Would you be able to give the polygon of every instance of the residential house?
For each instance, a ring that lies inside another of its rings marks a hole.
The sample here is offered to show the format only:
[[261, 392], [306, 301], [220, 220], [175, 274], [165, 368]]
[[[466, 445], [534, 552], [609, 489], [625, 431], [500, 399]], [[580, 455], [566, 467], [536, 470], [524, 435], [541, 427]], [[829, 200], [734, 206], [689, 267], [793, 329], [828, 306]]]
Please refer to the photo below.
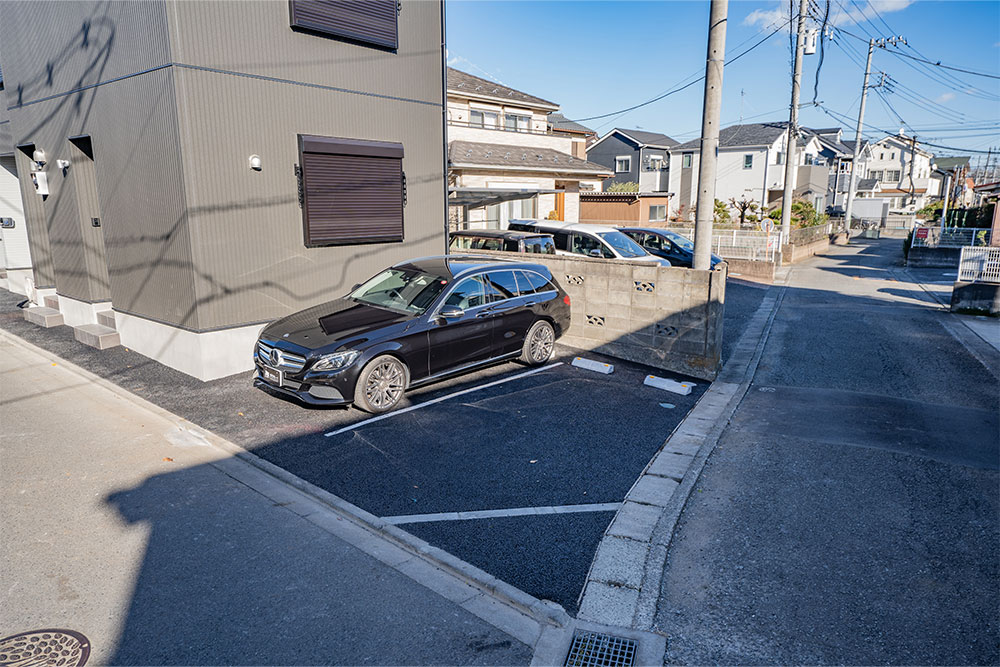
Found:
[[587, 148], [587, 159], [613, 170], [614, 175], [604, 181], [605, 188], [616, 183], [638, 183], [638, 192], [667, 192], [669, 188], [669, 168], [668, 151], [679, 143], [665, 134], [632, 129], [614, 128]]
[[[840, 127], [822, 129], [802, 128], [803, 132], [815, 135], [819, 141], [820, 147], [819, 157], [829, 168], [826, 207], [845, 207], [849, 188], [854, 156], [855, 140], [843, 140], [843, 132]], [[862, 144], [859, 156], [859, 170], [857, 182], [867, 178], [867, 164], [872, 156], [868, 142], [862, 139]]]
[[[782, 122], [735, 125], [720, 130], [716, 187], [716, 199], [729, 203], [730, 199], [754, 201], [766, 211], [780, 205], [783, 194], [786, 151], [787, 124]], [[670, 148], [669, 190], [676, 195], [670, 217], [685, 221], [693, 220], [697, 201], [700, 140], [693, 140]], [[818, 136], [804, 131], [798, 139], [796, 182], [793, 192], [796, 198], [806, 198], [822, 211], [825, 205], [830, 169], [820, 154], [822, 149]]]
[[0, 55], [5, 81], [0, 108], [10, 110], [0, 154], [14, 157], [31, 252], [35, 299], [57, 305], [56, 318], [75, 328], [81, 340], [119, 341], [124, 346], [205, 381], [252, 368], [255, 338], [265, 323], [340, 295], [387, 266], [414, 256], [445, 253], [444, 87], [442, 2], [368, 0], [363, 7], [300, 1], [237, 3], [220, 1], [134, 0], [111, 2], [80, 0], [54, 3], [0, 3]]
[[[32, 279], [31, 257], [16, 165], [7, 103], [2, 103], [0, 107], [0, 287], [22, 295], [26, 295]], [[3, 74], [0, 69], [0, 91], [4, 89]], [[0, 102], [4, 94], [0, 92]]]
[[550, 132], [555, 135], [568, 136], [573, 139], [572, 148], [572, 155], [581, 159], [587, 159], [586, 150], [588, 145], [596, 140], [597, 132], [581, 124], [568, 119], [560, 113], [550, 113], [547, 120]]
[[667, 224], [669, 207], [669, 193], [663, 192], [581, 192], [580, 197], [581, 202], [580, 222], [613, 226], [629, 225], [634, 226], [663, 226]]
[[868, 176], [877, 179], [882, 187], [879, 196], [890, 200], [890, 210], [912, 212], [921, 209], [940, 194], [938, 181], [931, 178], [932, 167], [934, 160], [933, 154], [921, 149], [914, 139], [906, 137], [901, 131], [899, 135], [885, 137], [871, 145], [872, 156], [868, 164]]
[[582, 184], [585, 189], [599, 189], [600, 180], [611, 174], [606, 168], [574, 155], [574, 145], [580, 141], [575, 132], [550, 127], [549, 116], [560, 108], [555, 103], [449, 67], [447, 73], [447, 104], [449, 179], [449, 219], [452, 227], [471, 228], [505, 228], [510, 219], [551, 217], [569, 222], [579, 221], [579, 194]]

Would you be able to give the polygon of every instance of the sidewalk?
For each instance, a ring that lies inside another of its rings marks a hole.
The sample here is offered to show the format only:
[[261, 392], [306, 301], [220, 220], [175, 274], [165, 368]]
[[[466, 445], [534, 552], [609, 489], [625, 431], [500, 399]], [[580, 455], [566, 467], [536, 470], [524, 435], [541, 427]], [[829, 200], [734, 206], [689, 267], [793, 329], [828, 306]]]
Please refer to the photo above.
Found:
[[1000, 551], [1000, 388], [996, 377], [1000, 355], [947, 312], [917, 284], [900, 279], [901, 242], [860, 240], [794, 267], [751, 384], [705, 465], [672, 535], [653, 627], [667, 635], [667, 664], [997, 664], [1000, 659], [1000, 569], [995, 555]]
[[81, 631], [93, 643], [90, 664], [529, 664], [532, 648], [348, 543], [323, 524], [342, 520], [243, 462], [183, 431], [159, 414], [135, 404], [65, 367], [57, 357], [37, 351], [5, 334], [0, 335], [0, 422], [4, 431], [0, 447], [0, 502], [4, 508], [0, 541], [0, 586], [6, 594], [0, 618], [2, 636], [48, 627]]

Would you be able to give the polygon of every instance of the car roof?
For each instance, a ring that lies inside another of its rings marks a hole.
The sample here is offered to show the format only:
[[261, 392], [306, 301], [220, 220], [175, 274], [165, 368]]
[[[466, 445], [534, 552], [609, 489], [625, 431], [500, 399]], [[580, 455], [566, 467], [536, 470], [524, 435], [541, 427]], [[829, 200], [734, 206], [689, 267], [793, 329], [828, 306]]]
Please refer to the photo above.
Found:
[[568, 223], [560, 221], [540, 220], [510, 220], [514, 223], [529, 224], [546, 231], [578, 231], [592, 233], [603, 233], [620, 231], [610, 226], [583, 223]]
[[549, 272], [545, 266], [540, 264], [501, 257], [470, 254], [451, 254], [445, 255], [417, 258], [404, 261], [397, 264], [391, 268], [413, 269], [448, 279], [454, 279], [466, 274], [472, 273], [478, 270], [492, 268], [529, 268], [536, 271]]
[[486, 238], [508, 238], [513, 239], [532, 238], [542, 236], [551, 236], [551, 234], [513, 230], [461, 230], [451, 233], [452, 236], [472, 236]]
[[623, 231], [638, 231], [650, 233], [656, 233], [681, 237], [682, 238], [688, 238], [678, 232], [669, 229], [644, 227], [623, 226], [623, 227], [618, 228]]

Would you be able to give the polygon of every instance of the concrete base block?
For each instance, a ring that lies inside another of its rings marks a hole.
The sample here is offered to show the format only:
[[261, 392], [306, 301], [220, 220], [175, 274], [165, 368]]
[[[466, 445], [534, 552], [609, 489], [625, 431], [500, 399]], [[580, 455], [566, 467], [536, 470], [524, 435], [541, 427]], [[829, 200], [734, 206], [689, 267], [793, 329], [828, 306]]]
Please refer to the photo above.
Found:
[[651, 539], [653, 530], [662, 513], [659, 507], [630, 502], [625, 502], [622, 507], [616, 515], [612, 524], [608, 530], [608, 535], [627, 538], [648, 543]]
[[631, 539], [607, 538], [601, 542], [593, 563], [589, 576], [589, 581], [598, 581], [631, 588], [639, 589], [641, 585], [648, 548], [648, 543], [640, 542]]
[[987, 313], [994, 315], [1000, 314], [1000, 284], [980, 282], [955, 282], [950, 301], [950, 308], [952, 312]]
[[28, 308], [23, 310], [23, 316], [25, 320], [42, 327], [48, 328], [63, 325], [64, 321], [63, 315], [56, 309], [41, 306]]
[[115, 318], [114, 312], [110, 310], [96, 312], [97, 323], [102, 326], [112, 329], [116, 329]]
[[687, 470], [694, 456], [662, 452], [656, 456], [648, 470], [648, 473], [659, 476], [673, 479], [679, 482], [683, 477]]
[[57, 310], [59, 310], [59, 297], [54, 294], [49, 295], [45, 295], [43, 298], [43, 303], [45, 307]]
[[651, 475], [643, 475], [638, 481], [628, 495], [629, 500], [644, 504], [665, 507], [669, 501], [675, 489], [679, 486], [678, 482], [668, 478]]
[[615, 626], [626, 627], [631, 627], [640, 591], [636, 589], [591, 581], [587, 583], [582, 605], [578, 614], [579, 618]]
[[97, 324], [86, 324], [74, 327], [74, 335], [76, 340], [84, 344], [101, 350], [120, 345], [120, 335], [113, 329]]

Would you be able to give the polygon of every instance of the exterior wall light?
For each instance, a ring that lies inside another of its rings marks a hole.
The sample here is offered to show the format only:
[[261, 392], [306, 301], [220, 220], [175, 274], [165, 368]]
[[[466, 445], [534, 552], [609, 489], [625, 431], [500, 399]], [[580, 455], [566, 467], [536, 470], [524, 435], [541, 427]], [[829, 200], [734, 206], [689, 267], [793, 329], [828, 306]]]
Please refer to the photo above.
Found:
[[57, 167], [65, 172], [69, 167], [71, 163], [67, 160], [63, 159], [57, 159], [56, 163]]
[[46, 165], [46, 157], [44, 151], [40, 149], [36, 149], [33, 153], [32, 158], [35, 163], [37, 163], [40, 167]]
[[252, 170], [257, 171], [262, 171], [262, 161], [259, 155], [254, 154], [249, 157], [249, 166]]

